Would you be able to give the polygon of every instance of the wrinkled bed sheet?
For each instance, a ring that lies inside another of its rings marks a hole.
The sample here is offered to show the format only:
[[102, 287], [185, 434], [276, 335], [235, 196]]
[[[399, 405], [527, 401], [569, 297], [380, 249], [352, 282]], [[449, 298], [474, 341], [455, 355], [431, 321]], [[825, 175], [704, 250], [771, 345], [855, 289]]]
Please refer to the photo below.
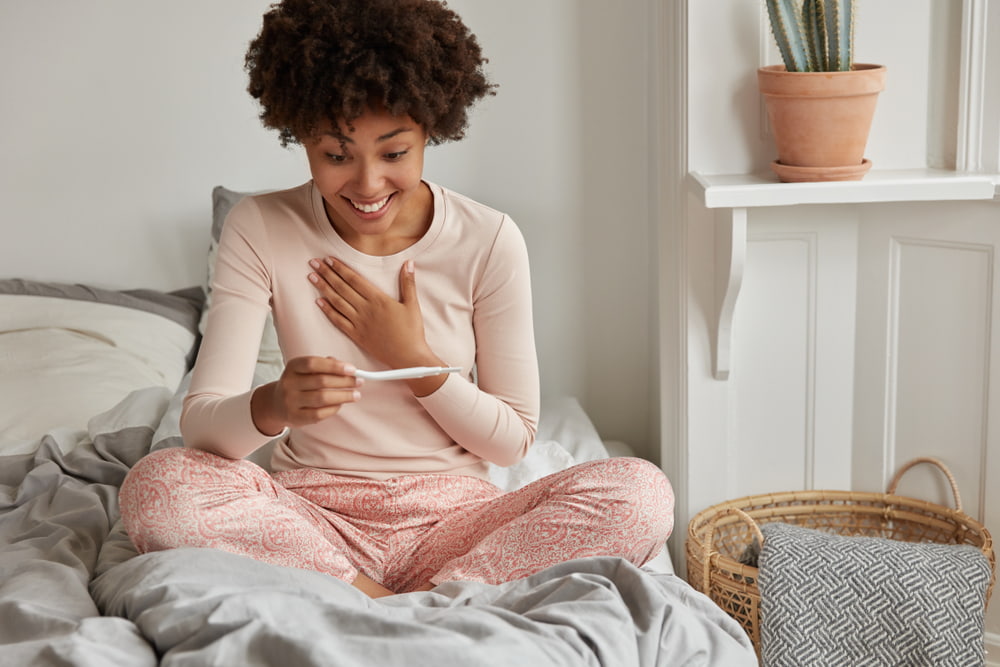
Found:
[[[272, 566], [235, 555], [207, 549], [183, 549], [137, 556], [122, 529], [117, 511], [117, 489], [130, 466], [150, 450], [156, 427], [171, 397], [166, 389], [153, 388], [136, 392], [109, 413], [93, 419], [87, 432], [61, 432], [44, 437], [36, 453], [0, 457], [0, 665], [66, 665], [142, 667], [148, 665], [431, 665], [534, 666], [757, 665], [749, 640], [733, 620], [676, 576], [650, 572], [613, 557], [573, 560], [524, 579], [497, 586], [464, 582], [447, 583], [432, 591], [371, 600], [344, 582], [316, 572]], [[180, 443], [158, 440], [156, 448]]]

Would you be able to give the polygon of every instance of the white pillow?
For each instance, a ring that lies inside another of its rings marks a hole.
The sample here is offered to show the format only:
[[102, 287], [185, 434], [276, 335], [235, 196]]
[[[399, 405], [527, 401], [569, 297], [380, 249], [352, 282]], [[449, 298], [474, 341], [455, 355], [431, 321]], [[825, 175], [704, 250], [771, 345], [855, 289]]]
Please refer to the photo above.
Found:
[[542, 397], [539, 422], [536, 437], [536, 442], [552, 441], [560, 444], [566, 449], [575, 461], [581, 463], [597, 459], [607, 458], [609, 454], [607, 447], [584, 409], [576, 397], [567, 395]]
[[157, 292], [158, 305], [143, 297], [81, 286], [11, 280], [0, 282], [0, 406], [0, 454], [32, 452], [43, 435], [62, 430], [86, 430], [89, 419], [110, 409], [134, 391], [149, 387], [162, 387], [174, 392], [187, 370], [196, 342], [197, 304], [187, 299]]
[[547, 475], [569, 468], [577, 463], [569, 452], [560, 443], [553, 441], [542, 441], [536, 440], [529, 449], [527, 455], [519, 462], [511, 466], [505, 467], [489, 464], [489, 477], [491, 482], [502, 489], [510, 491], [520, 488]]

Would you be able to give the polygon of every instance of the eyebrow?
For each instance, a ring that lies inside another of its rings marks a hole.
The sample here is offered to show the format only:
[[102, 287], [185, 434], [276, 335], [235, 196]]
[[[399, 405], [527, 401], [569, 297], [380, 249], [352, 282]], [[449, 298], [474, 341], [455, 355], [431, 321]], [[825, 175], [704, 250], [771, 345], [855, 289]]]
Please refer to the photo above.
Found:
[[[400, 127], [390, 132], [380, 136], [376, 139], [376, 143], [380, 143], [391, 139], [403, 133], [412, 131], [412, 128], [406, 127]], [[349, 136], [331, 133], [327, 133], [328, 135], [346, 143], [356, 143]]]

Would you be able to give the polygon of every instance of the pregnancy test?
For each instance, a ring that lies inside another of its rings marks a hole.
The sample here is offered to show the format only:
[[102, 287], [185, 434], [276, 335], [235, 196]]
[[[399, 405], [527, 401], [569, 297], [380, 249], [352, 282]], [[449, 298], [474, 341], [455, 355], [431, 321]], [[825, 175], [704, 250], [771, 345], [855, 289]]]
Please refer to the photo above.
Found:
[[381, 371], [377, 371], [355, 370], [354, 376], [368, 380], [395, 380], [410, 379], [426, 377], [448, 373], [452, 373], [461, 371], [461, 367], [414, 367]]

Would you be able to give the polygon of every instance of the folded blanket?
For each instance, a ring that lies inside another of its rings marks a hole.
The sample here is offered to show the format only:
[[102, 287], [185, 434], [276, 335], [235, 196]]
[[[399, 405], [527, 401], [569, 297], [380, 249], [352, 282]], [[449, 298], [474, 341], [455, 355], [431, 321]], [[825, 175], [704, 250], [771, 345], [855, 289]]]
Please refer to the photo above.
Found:
[[781, 523], [763, 524], [764, 541], [759, 558], [760, 624], [762, 665], [770, 666], [917, 665], [984, 665], [984, 606], [992, 571], [986, 556], [974, 546], [903, 542], [881, 538], [845, 537]]

